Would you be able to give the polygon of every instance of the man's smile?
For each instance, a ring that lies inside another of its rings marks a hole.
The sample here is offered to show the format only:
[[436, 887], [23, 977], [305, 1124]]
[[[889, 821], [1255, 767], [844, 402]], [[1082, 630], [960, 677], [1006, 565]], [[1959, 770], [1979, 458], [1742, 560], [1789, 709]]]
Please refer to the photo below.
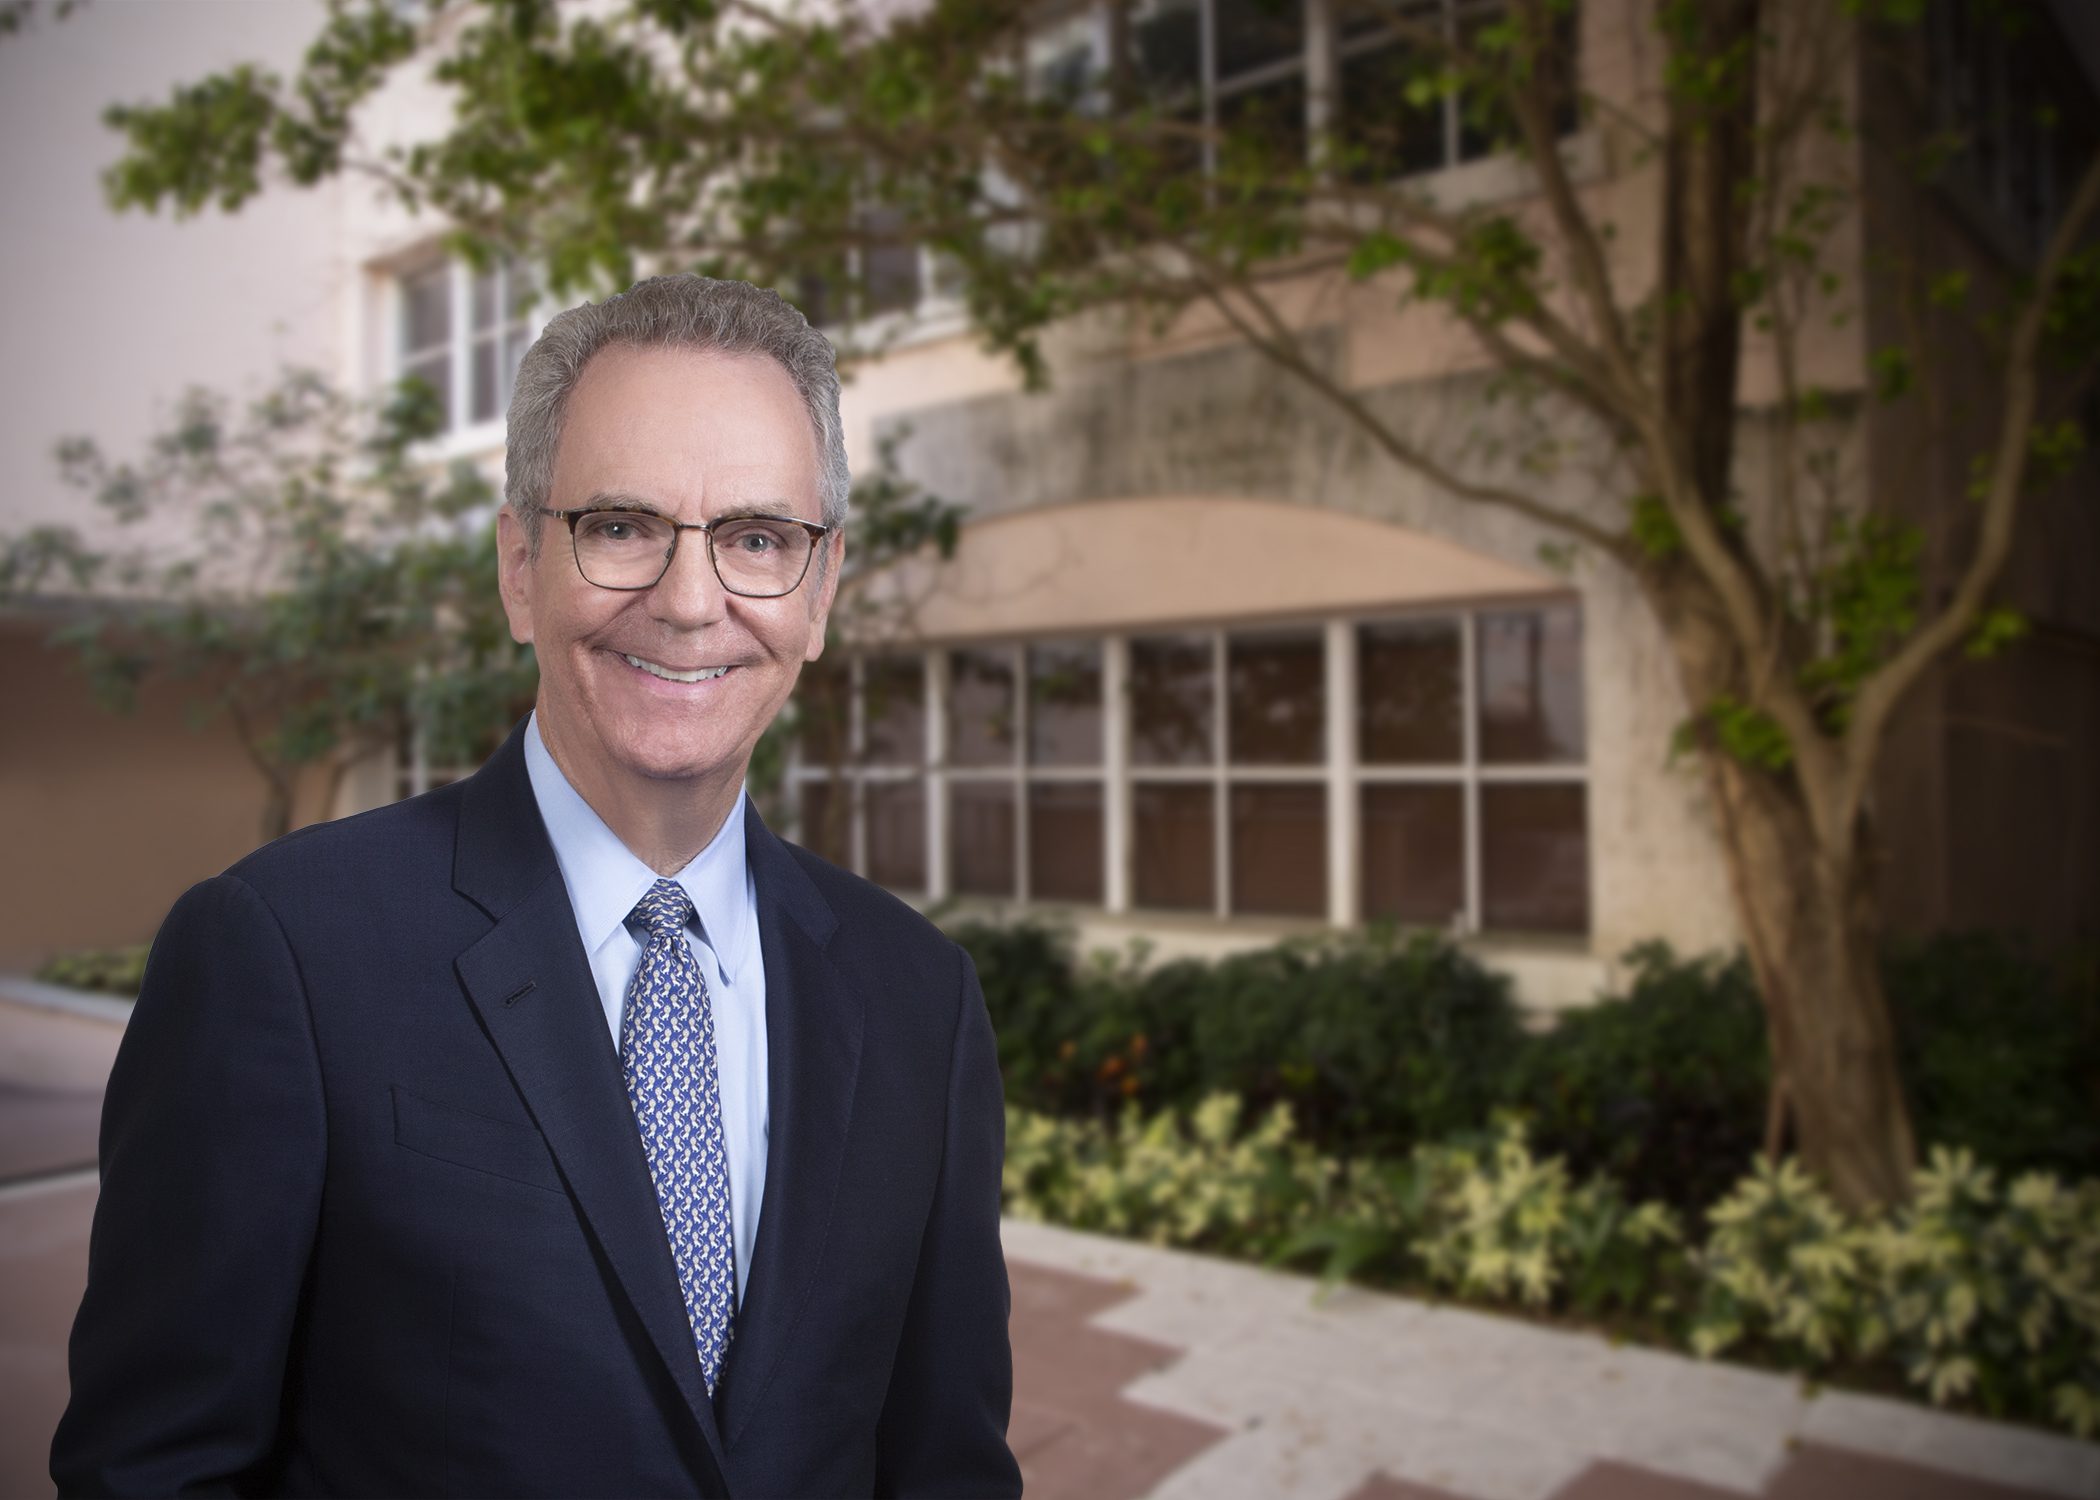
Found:
[[681, 683], [695, 683], [719, 677], [730, 669], [727, 665], [704, 667], [688, 671], [681, 671], [626, 653], [621, 653], [622, 657], [628, 664], [663, 680]]

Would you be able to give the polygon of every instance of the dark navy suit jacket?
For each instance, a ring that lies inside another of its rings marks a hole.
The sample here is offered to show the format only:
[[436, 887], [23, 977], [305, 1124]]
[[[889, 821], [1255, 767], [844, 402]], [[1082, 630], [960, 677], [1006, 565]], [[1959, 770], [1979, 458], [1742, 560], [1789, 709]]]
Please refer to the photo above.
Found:
[[973, 967], [956, 946], [895, 898], [746, 822], [767, 980], [770, 1133], [765, 1193], [746, 1296], [716, 1399], [707, 1399], [643, 1149], [568, 899], [515, 735], [479, 774], [425, 797], [281, 839], [183, 896], [162, 928], [106, 1096], [88, 1289], [71, 1336], [72, 1399], [53, 1444], [52, 1471], [63, 1494], [606, 1495], [1019, 1495], [1019, 1474], [1003, 1438], [1010, 1401], [1008, 1294], [997, 1229], [1004, 1120], [993, 1038]]

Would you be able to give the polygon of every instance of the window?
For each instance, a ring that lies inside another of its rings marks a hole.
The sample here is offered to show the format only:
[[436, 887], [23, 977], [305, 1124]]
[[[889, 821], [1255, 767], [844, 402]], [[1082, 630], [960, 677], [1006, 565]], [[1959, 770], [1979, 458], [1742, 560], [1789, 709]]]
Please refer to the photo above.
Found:
[[2100, 107], [2072, 49], [2041, 5], [1976, 5], [1967, 0], [1937, 0], [1928, 13], [1927, 35], [1932, 124], [1951, 150], [1941, 180], [1956, 202], [2000, 238], [2019, 260], [2040, 254], [2100, 137]]
[[538, 329], [534, 311], [539, 293], [528, 270], [508, 262], [479, 273], [462, 262], [447, 262], [400, 278], [396, 283], [395, 379], [418, 382], [432, 393], [441, 414], [441, 431], [450, 432], [497, 421], [507, 412], [516, 370]]
[[[1156, 106], [1260, 142], [1283, 159], [1305, 160], [1316, 113], [1321, 128], [1332, 127], [1359, 180], [1380, 180], [1446, 168], [1486, 156], [1508, 145], [1514, 129], [1486, 100], [1462, 92], [1445, 95], [1418, 88], [1443, 70], [1443, 54], [1423, 34], [1465, 42], [1505, 17], [1501, 0], [1142, 0], [1131, 12], [1127, 33], [1129, 75]], [[1108, 69], [1110, 28], [1090, 26], [1085, 11], [1050, 24], [1031, 40], [1031, 79], [1038, 91], [1093, 103]], [[1553, 50], [1560, 134], [1577, 129], [1575, 78], [1576, 17], [1572, 6], [1560, 16], [1558, 44]], [[1205, 167], [1218, 167], [1214, 148], [1205, 152]]]
[[877, 654], [804, 674], [804, 729], [792, 770], [804, 844], [899, 891], [1217, 916], [1268, 915], [1581, 936], [1590, 926], [1586, 743], [1579, 609], [1558, 603], [1437, 615], [959, 647], [909, 654]]

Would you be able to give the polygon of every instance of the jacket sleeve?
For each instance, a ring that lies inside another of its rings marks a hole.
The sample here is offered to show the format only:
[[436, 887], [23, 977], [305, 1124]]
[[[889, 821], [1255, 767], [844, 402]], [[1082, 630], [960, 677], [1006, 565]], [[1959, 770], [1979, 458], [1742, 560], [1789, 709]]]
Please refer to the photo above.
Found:
[[92, 1228], [88, 1284], [69, 1342], [71, 1400], [54, 1438], [50, 1468], [61, 1495], [242, 1494], [269, 1488], [281, 1475], [280, 1416], [286, 1404], [286, 1375], [321, 1202], [327, 1143], [322, 1081], [304, 988], [287, 937], [261, 896], [237, 877], [221, 877], [193, 888], [174, 907], [154, 943], [144, 984], [105, 1092], [100, 1146], [101, 1190]]
[[974, 968], [963, 955], [961, 1006], [951, 1060], [943, 1162], [921, 1248], [906, 1318], [877, 1435], [876, 1495], [906, 1497], [1019, 1497], [1021, 1476], [1005, 1439], [1013, 1385], [1008, 1332], [1009, 1290], [1000, 1238], [1001, 1175], [1004, 1149], [1004, 1107], [994, 1037]]

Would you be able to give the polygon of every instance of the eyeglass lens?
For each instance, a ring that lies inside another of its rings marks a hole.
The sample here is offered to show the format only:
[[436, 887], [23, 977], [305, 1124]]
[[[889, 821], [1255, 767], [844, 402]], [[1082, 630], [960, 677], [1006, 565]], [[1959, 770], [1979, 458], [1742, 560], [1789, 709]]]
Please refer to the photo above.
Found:
[[[776, 597], [793, 591], [805, 573], [815, 543], [807, 531], [793, 521], [763, 517], [726, 519], [707, 533], [715, 571], [726, 590], [749, 597]], [[667, 571], [678, 533], [670, 521], [645, 513], [606, 511], [579, 517], [574, 528], [575, 557], [583, 577], [592, 584], [610, 589], [637, 590], [653, 586]]]

